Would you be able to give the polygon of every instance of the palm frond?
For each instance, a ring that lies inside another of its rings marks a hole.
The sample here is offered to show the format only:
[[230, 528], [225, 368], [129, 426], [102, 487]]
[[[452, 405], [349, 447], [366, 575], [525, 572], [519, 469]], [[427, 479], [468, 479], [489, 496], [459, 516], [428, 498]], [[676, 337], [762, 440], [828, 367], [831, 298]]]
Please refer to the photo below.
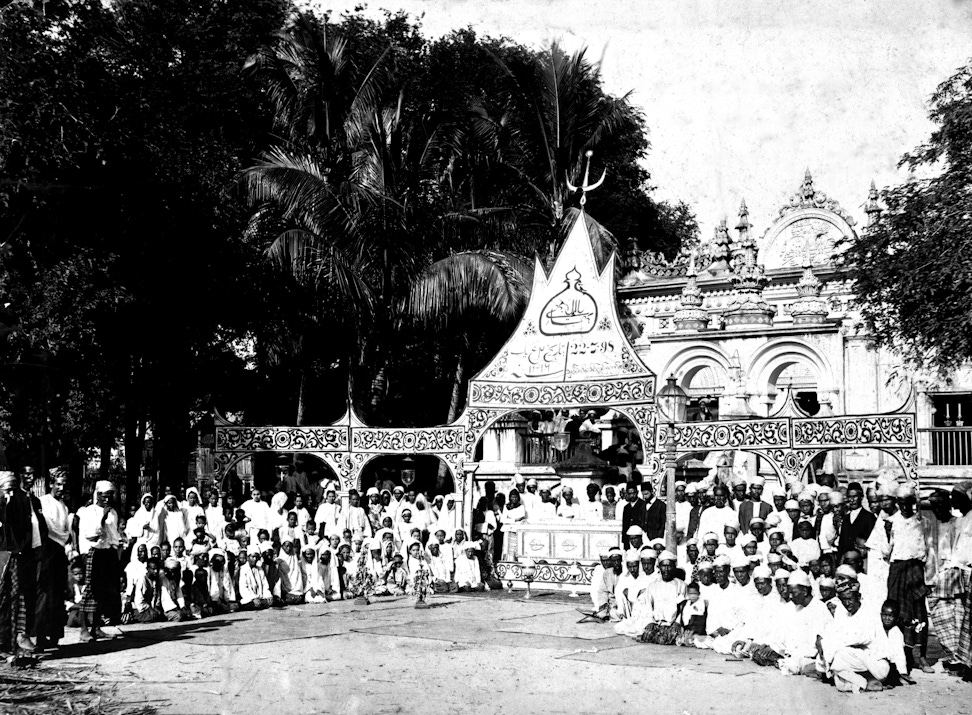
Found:
[[531, 263], [513, 255], [490, 251], [478, 251], [454, 254], [431, 265], [414, 280], [410, 290], [400, 304], [400, 321], [417, 323], [432, 328], [447, 328], [457, 321], [466, 321], [470, 318], [486, 316], [501, 322], [509, 322], [519, 317], [528, 302], [532, 281], [533, 267]]

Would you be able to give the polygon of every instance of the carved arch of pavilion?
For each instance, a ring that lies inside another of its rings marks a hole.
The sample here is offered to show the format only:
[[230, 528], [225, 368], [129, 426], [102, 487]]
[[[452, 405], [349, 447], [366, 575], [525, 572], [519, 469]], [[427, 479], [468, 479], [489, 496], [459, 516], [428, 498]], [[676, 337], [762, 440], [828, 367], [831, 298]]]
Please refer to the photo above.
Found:
[[287, 426], [243, 426], [230, 423], [217, 414], [213, 479], [221, 479], [227, 471], [243, 458], [263, 452], [306, 454], [318, 457], [332, 469], [345, 492], [360, 488], [360, 477], [363, 467], [374, 458], [385, 455], [431, 455], [440, 458], [447, 466], [457, 490], [461, 491], [465, 474], [462, 467], [464, 457], [465, 431], [462, 425], [414, 428], [372, 427], [365, 424], [350, 405], [345, 414], [331, 425], [299, 427]]
[[[722, 451], [740, 451], [757, 454], [773, 468], [784, 485], [803, 479], [809, 465], [820, 454], [839, 449], [874, 449], [892, 455], [908, 480], [918, 484], [918, 456], [913, 392], [902, 406], [891, 412], [874, 414], [812, 417], [802, 410], [796, 402], [792, 388], [787, 387], [783, 404], [768, 418], [674, 423], [674, 441], [677, 454]], [[659, 423], [655, 443], [656, 453], [663, 453], [669, 438], [669, 424]]]

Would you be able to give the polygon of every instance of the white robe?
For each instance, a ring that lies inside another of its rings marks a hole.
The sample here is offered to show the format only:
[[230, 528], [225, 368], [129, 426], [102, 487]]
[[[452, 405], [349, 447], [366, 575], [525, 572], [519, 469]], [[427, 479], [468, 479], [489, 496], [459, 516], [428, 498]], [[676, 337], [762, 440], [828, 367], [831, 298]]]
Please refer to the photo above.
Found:
[[249, 604], [258, 598], [267, 599], [271, 598], [270, 587], [263, 569], [259, 565], [252, 567], [248, 563], [240, 567], [239, 574], [239, 585], [240, 601], [243, 606]]
[[338, 527], [340, 521], [341, 511], [341, 505], [335, 502], [333, 504], [325, 502], [316, 509], [315, 520], [317, 527], [318, 533], [327, 536], [334, 534], [341, 535], [341, 531]]
[[174, 511], [163, 509], [162, 516], [164, 521], [165, 537], [171, 548], [173, 542], [178, 538], [182, 538], [185, 543], [189, 532], [185, 511], [177, 507]]
[[716, 534], [721, 544], [725, 544], [724, 528], [726, 523], [738, 521], [736, 513], [734, 509], [728, 505], [720, 509], [712, 506], [704, 510], [700, 516], [699, 529], [698, 534], [704, 535], [710, 532]]
[[[678, 578], [667, 582], [657, 578], [648, 583], [645, 589], [638, 594], [629, 614], [615, 625], [615, 633], [637, 638], [643, 634], [647, 626], [652, 623], [663, 623], [670, 624], [675, 622], [679, 603], [685, 600], [685, 582]], [[619, 595], [618, 600], [620, 612], [621, 599]], [[633, 587], [629, 589], [629, 594], [636, 589]]]
[[467, 587], [474, 588], [480, 585], [482, 581], [478, 559], [474, 556], [470, 559], [464, 554], [456, 558], [455, 581], [459, 587]]
[[256, 501], [251, 499], [244, 502], [240, 507], [244, 513], [250, 520], [246, 526], [248, 532], [250, 536], [251, 543], [256, 543], [256, 535], [259, 529], [264, 529], [270, 532], [271, 514], [269, 504], [263, 501]]
[[842, 608], [838, 608], [833, 619], [822, 635], [822, 661], [817, 668], [824, 668], [827, 675], [833, 677], [839, 691], [861, 692], [868, 682], [859, 672], [868, 671], [878, 679], [884, 679], [889, 671], [887, 640], [879, 615], [862, 607], [853, 615]]

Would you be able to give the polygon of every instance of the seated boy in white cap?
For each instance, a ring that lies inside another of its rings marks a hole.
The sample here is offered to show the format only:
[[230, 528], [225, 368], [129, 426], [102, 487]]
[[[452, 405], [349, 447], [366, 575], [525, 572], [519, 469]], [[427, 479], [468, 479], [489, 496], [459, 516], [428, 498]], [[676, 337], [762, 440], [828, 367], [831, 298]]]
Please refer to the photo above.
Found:
[[170, 556], [163, 564], [160, 593], [160, 604], [166, 619], [172, 622], [184, 621], [191, 618], [183, 591], [183, 574], [178, 560]]
[[455, 582], [460, 592], [481, 591], [485, 589], [482, 579], [479, 561], [476, 555], [479, 550], [479, 543], [470, 540], [463, 543], [463, 554], [456, 554]]
[[217, 615], [237, 611], [239, 607], [231, 574], [227, 564], [228, 559], [227, 555], [222, 549], [216, 548], [209, 553], [208, 576], [209, 592], [213, 613]]
[[166, 620], [162, 612], [160, 601], [160, 572], [162, 564], [159, 558], [153, 557], [146, 560], [145, 567], [139, 574], [136, 581], [133, 585], [133, 596], [131, 618], [134, 622], [147, 623]]
[[643, 544], [644, 532], [640, 526], [636, 525], [631, 525], [625, 533], [628, 541], [628, 548], [638, 552]]
[[238, 570], [238, 584], [240, 609], [245, 610], [261, 610], [269, 607], [272, 602], [272, 595], [271, 588], [261, 564], [262, 560], [262, 550], [259, 544], [250, 544], [247, 548], [246, 553], [247, 559], [245, 564], [241, 564]]
[[455, 592], [458, 588], [454, 580], [454, 558], [451, 548], [440, 543], [435, 537], [429, 539], [426, 549], [430, 569], [432, 573], [432, 587], [435, 593]]
[[601, 554], [601, 568], [595, 567], [595, 571], [592, 577], [591, 589], [590, 593], [594, 608], [594, 615], [603, 620], [610, 618], [614, 620], [619, 619], [615, 594], [616, 587], [623, 570], [622, 557], [622, 552], [620, 548], [614, 547]]
[[640, 552], [630, 548], [626, 553], [624, 559], [624, 571], [618, 579], [615, 591], [615, 599], [618, 616], [622, 619], [627, 619], [631, 616], [635, 602], [640, 594], [638, 590], [638, 579], [640, 575]]

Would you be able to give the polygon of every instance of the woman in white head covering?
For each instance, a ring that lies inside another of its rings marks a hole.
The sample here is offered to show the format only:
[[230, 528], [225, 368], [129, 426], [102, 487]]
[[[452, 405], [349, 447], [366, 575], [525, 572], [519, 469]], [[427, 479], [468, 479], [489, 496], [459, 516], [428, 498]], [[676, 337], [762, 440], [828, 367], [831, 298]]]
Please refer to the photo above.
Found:
[[[129, 537], [135, 539], [135, 547], [142, 544], [146, 545], [149, 550], [154, 546], [160, 545], [162, 528], [161, 509], [157, 506], [151, 493], [144, 493], [141, 498], [139, 508], [126, 525], [126, 532]], [[135, 551], [133, 547], [132, 553], [134, 558]]]
[[270, 508], [270, 523], [268, 529], [272, 535], [274, 530], [280, 528], [285, 528], [287, 525], [287, 518], [288, 512], [286, 508], [288, 497], [286, 493], [280, 492], [276, 492], [271, 499]]
[[187, 536], [190, 532], [189, 525], [187, 521], [185, 511], [179, 507], [177, 498], [173, 494], [169, 494], [164, 497], [163, 501], [164, 507], [161, 514], [163, 529], [163, 540], [171, 546], [178, 537], [187, 541]]
[[444, 505], [435, 524], [435, 529], [444, 529], [447, 535], [453, 534], [459, 522], [460, 518], [459, 510], [456, 505], [457, 501], [455, 494], [449, 494], [445, 496]]
[[337, 599], [333, 585], [331, 563], [332, 554], [325, 542], [320, 542], [317, 549], [310, 549], [313, 553], [313, 559], [309, 566], [305, 564], [305, 576], [307, 587], [305, 598], [308, 603], [323, 603]]
[[402, 544], [410, 538], [411, 530], [417, 526], [412, 520], [414, 514], [412, 505], [405, 502], [400, 509], [394, 525], [395, 540], [398, 544]]
[[201, 515], [206, 516], [205, 510], [200, 493], [196, 487], [190, 487], [186, 489], [186, 502], [182, 505], [186, 515], [187, 523], [193, 528], [196, 523], [196, 516]]
[[442, 593], [455, 590], [455, 584], [453, 578], [454, 556], [449, 545], [440, 543], [436, 537], [432, 536], [429, 540], [426, 549], [426, 557], [431, 571], [434, 590], [438, 593]]

